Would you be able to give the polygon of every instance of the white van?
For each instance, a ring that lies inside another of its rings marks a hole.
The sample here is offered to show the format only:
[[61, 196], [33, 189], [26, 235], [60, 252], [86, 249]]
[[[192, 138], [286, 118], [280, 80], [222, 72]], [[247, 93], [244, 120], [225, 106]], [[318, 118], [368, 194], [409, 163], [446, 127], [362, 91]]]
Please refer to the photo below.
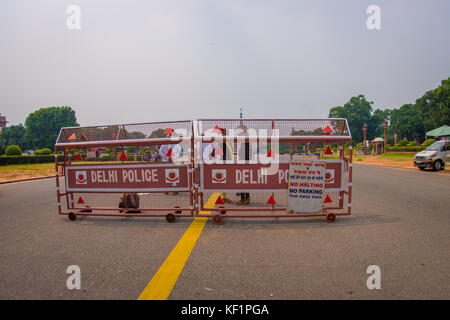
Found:
[[414, 157], [414, 166], [417, 166], [420, 170], [424, 170], [426, 168], [432, 168], [437, 171], [439, 170], [443, 170], [446, 162], [450, 162], [450, 140], [442, 140], [436, 142], [432, 144], [426, 149], [418, 153]]

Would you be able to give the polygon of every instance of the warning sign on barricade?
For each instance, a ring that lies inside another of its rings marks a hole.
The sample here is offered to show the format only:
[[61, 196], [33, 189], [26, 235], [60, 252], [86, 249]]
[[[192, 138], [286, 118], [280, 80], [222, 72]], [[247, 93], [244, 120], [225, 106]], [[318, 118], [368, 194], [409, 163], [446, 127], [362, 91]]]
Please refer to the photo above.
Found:
[[[268, 174], [269, 170], [270, 164], [205, 164], [201, 165], [201, 173], [200, 186], [202, 191], [220, 192], [225, 191], [244, 192], [248, 191], [255, 192], [284, 192], [288, 189], [289, 173], [289, 162], [285, 161], [277, 164], [278, 168], [275, 174]], [[330, 192], [342, 191], [344, 187], [343, 170], [344, 172], [344, 164], [342, 160], [322, 160], [325, 166], [323, 180], [325, 188]]]
[[322, 211], [323, 202], [322, 198], [324, 193], [325, 185], [324, 181], [326, 168], [326, 162], [322, 160], [309, 160], [291, 161], [289, 165], [289, 176], [288, 199], [288, 206], [287, 211], [293, 213], [314, 213]]

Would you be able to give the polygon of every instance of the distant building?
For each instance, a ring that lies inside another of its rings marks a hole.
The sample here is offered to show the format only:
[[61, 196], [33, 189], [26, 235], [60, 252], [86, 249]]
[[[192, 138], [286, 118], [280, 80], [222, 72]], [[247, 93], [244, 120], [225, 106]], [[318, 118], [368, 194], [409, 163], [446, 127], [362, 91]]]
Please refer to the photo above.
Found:
[[0, 113], [0, 132], [4, 129], [6, 128], [6, 124], [9, 122], [7, 121], [5, 116], [2, 116]]

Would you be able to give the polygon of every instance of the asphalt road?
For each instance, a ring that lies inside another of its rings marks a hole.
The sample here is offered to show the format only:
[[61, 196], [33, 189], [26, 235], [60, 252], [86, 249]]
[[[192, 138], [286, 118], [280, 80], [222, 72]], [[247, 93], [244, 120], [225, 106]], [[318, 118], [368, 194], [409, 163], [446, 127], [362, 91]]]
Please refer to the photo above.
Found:
[[[168, 299], [422, 299], [450, 299], [450, 175], [359, 164], [354, 164], [352, 217], [339, 217], [334, 224], [328, 224], [323, 218], [291, 219], [225, 219], [224, 225], [218, 226], [208, 221]], [[164, 218], [115, 218], [85, 217], [74, 222], [56, 214], [55, 188], [53, 179], [0, 185], [0, 299], [136, 299], [164, 261], [192, 222], [190, 218], [180, 219], [174, 224], [167, 224]], [[81, 270], [81, 290], [69, 290], [66, 286], [67, 275], [66, 270], [69, 265], [78, 265]], [[366, 270], [369, 265], [378, 265], [381, 270], [381, 290], [369, 290], [366, 286], [367, 275]]]

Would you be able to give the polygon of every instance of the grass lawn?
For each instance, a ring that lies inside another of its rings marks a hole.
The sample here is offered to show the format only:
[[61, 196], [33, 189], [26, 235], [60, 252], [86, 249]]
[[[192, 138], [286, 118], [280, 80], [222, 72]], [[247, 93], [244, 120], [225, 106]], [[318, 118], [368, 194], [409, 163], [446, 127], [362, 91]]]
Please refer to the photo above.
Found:
[[[32, 164], [24, 164], [12, 165], [0, 166], [0, 182], [15, 180], [48, 176], [55, 176], [55, 164], [53, 161], [52, 163]], [[91, 161], [92, 162], [84, 161], [73, 161], [72, 163], [73, 165], [80, 164], [99, 164], [99, 162]], [[121, 163], [121, 161], [109, 161], [105, 162], [101, 162], [101, 164], [116, 163]], [[61, 172], [61, 168], [60, 166], [60, 174]]]
[[380, 155], [381, 158], [386, 159], [391, 159], [397, 161], [414, 161], [414, 155], [416, 154], [398, 153], [388, 153]]
[[43, 163], [41, 164], [22, 164], [14, 165], [0, 166], [0, 182], [14, 180], [39, 177], [46, 176], [50, 176], [55, 175], [55, 163]]

